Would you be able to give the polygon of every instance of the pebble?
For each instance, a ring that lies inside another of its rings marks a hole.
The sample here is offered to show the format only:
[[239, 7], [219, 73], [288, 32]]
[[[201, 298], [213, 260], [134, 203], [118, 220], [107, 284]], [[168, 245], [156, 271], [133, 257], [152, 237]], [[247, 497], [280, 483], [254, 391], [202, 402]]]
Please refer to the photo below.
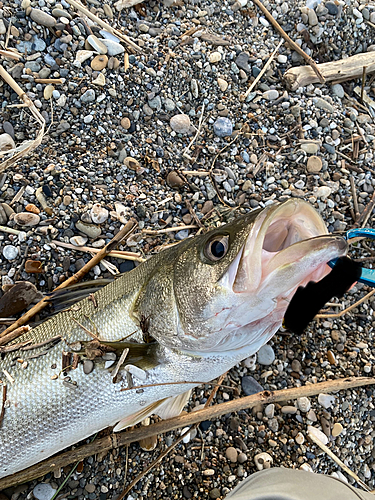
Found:
[[99, 52], [99, 54], [107, 54], [108, 50], [106, 45], [102, 42], [104, 41], [100, 39], [94, 35], [89, 35], [87, 39], [87, 41], [92, 48], [97, 52]]
[[321, 159], [317, 156], [313, 156], [315, 155], [308, 157], [307, 166], [307, 171], [310, 173], [317, 173], [321, 171], [322, 167], [322, 163]]
[[94, 367], [94, 362], [91, 360], [87, 360], [86, 358], [83, 363], [83, 370], [85, 374], [89, 374], [93, 371]]
[[21, 226], [30, 227], [38, 225], [40, 221], [40, 216], [36, 214], [29, 212], [22, 212], [15, 215], [14, 219], [17, 224]]
[[338, 437], [336, 436], [340, 435], [343, 430], [343, 426], [339, 423], [336, 422], [333, 426], [331, 433], [333, 437]]
[[332, 405], [335, 404], [335, 396], [334, 396], [327, 394], [319, 394], [318, 397], [318, 401], [320, 405], [327, 409], [331, 408]]
[[215, 135], [219, 137], [224, 137], [231, 136], [233, 132], [233, 125], [230, 119], [229, 119], [225, 117], [219, 117], [214, 123], [213, 127]]
[[258, 363], [267, 366], [272, 364], [275, 359], [275, 354], [273, 348], [268, 344], [264, 344], [257, 353], [257, 359]]
[[301, 145], [301, 149], [307, 153], [307, 154], [311, 154], [314, 155], [318, 152], [320, 148], [319, 144], [310, 142], [309, 142]]
[[279, 97], [279, 93], [277, 90], [271, 89], [264, 92], [262, 97], [270, 101], [275, 100]]
[[274, 416], [275, 410], [275, 406], [272, 402], [265, 407], [265, 408], [264, 412], [266, 417], [271, 418], [275, 417]]
[[330, 195], [332, 191], [332, 190], [330, 187], [326, 186], [320, 186], [316, 191], [315, 195], [316, 195], [317, 198], [321, 198], [323, 200], [327, 199]]
[[308, 433], [313, 435], [318, 439], [324, 444], [327, 445], [328, 443], [328, 438], [323, 432], [316, 428], [312, 426], [308, 426]]
[[243, 376], [241, 382], [242, 388], [246, 396], [252, 395], [262, 391], [264, 390], [263, 388], [253, 377], [249, 376]]
[[333, 106], [324, 99], [322, 98], [314, 98], [313, 101], [314, 104], [317, 108], [322, 109], [331, 113], [335, 112]]
[[226, 450], [226, 456], [229, 461], [233, 463], [236, 463], [238, 458], [238, 454], [237, 450], [233, 447], [228, 447]]
[[125, 117], [121, 119], [121, 126], [126, 130], [127, 130], [131, 127], [131, 123], [128, 117]]
[[48, 100], [52, 97], [54, 89], [56, 88], [52, 85], [50, 84], [45, 87], [43, 94], [44, 99]]
[[9, 134], [5, 133], [0, 135], [0, 151], [8, 151], [15, 148], [16, 147], [15, 143], [13, 139]]
[[331, 1], [329, 1], [325, 3], [325, 7], [327, 8], [330, 15], [337, 16], [338, 12], [338, 7], [335, 2]]
[[304, 443], [305, 439], [304, 435], [300, 432], [295, 436], [295, 439], [296, 443], [300, 445]]
[[92, 224], [85, 223], [81, 221], [77, 221], [75, 225], [78, 231], [80, 231], [88, 236], [93, 239], [98, 237], [101, 233], [101, 229], [98, 227]]
[[277, 59], [280, 64], [286, 64], [288, 59], [286, 55], [284, 55], [280, 54]]
[[38, 484], [34, 487], [33, 492], [34, 497], [38, 500], [51, 500], [54, 495], [56, 491], [49, 483], [42, 483]]
[[264, 452], [257, 454], [254, 458], [254, 462], [258, 471], [270, 468], [273, 462], [273, 458], [268, 453]]
[[191, 124], [190, 118], [188, 115], [184, 114], [178, 114], [173, 116], [170, 120], [170, 125], [173, 131], [180, 134], [185, 135], [189, 133], [190, 132]]
[[54, 27], [56, 24], [56, 19], [42, 10], [33, 8], [30, 13], [30, 16], [33, 21], [42, 26], [49, 27], [47, 28]]
[[228, 82], [225, 80], [221, 78], [217, 78], [217, 82], [219, 87], [222, 92], [225, 92], [227, 90], [228, 86]]
[[2, 252], [4, 257], [9, 261], [16, 259], [18, 256], [19, 252], [18, 248], [12, 245], [5, 245], [3, 248]]
[[97, 85], [102, 87], [106, 84], [106, 80], [104, 74], [100, 72], [96, 79], [95, 78], [92, 82], [92, 84]]
[[309, 398], [305, 397], [301, 397], [297, 399], [297, 405], [300, 411], [304, 413], [306, 413], [310, 410], [311, 406], [311, 402], [310, 402]]
[[95, 92], [93, 89], [89, 89], [83, 93], [80, 99], [83, 103], [87, 103], [95, 101], [96, 97]]
[[92, 60], [90, 65], [93, 70], [96, 71], [100, 71], [107, 67], [108, 61], [108, 57], [104, 54], [100, 55], [98, 55]]
[[[94, 51], [86, 50], [78, 50], [76, 53], [75, 61], [82, 63], [88, 59], [90, 59], [94, 53]], [[95, 56], [98, 57], [102, 57], [100, 56]]]
[[102, 42], [106, 48], [109, 56], [115, 56], [121, 54], [125, 52], [125, 49], [121, 44], [109, 39], [102, 39]]
[[345, 94], [344, 89], [341, 84], [333, 84], [331, 88], [333, 94], [340, 98], [341, 99], [343, 98]]
[[222, 57], [223, 56], [219, 53], [221, 52], [214, 52], [210, 54], [209, 59], [210, 63], [213, 64], [218, 62], [221, 61]]

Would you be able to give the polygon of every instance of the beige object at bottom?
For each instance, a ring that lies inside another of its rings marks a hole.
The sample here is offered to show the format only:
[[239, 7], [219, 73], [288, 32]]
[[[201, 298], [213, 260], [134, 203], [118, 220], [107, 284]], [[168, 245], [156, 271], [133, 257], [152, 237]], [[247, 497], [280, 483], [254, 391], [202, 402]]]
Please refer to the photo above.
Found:
[[334, 477], [298, 470], [279, 468], [271, 468], [255, 473], [237, 485], [237, 486], [226, 498], [226, 500], [334, 500], [341, 499], [346, 500], [373, 500], [374, 496], [370, 493], [357, 489]]

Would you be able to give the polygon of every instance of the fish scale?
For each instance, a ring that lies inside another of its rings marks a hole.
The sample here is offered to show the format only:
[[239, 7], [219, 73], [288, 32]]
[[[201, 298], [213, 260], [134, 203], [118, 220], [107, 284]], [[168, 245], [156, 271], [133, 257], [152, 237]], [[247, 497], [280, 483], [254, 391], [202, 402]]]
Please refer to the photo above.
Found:
[[[31, 330], [18, 339], [13, 344], [30, 339], [35, 345], [60, 335], [62, 340], [55, 344], [0, 355], [0, 377], [7, 386], [7, 397], [0, 429], [0, 478], [20, 471], [109, 426], [117, 425], [115, 430], [134, 424], [161, 408], [163, 415], [172, 416], [180, 412], [186, 400], [181, 395], [201, 382], [209, 382], [255, 352], [271, 338], [281, 324], [286, 307], [295, 290], [313, 278], [318, 280], [326, 274], [326, 262], [346, 254], [346, 242], [338, 236], [329, 236], [321, 218], [307, 203], [295, 199], [241, 216], [231, 223], [166, 249], [95, 293], [95, 300], [86, 298]], [[93, 372], [85, 374], [83, 370], [84, 353], [79, 353], [80, 361], [76, 369], [62, 373], [62, 351], [71, 352], [74, 343], [93, 340], [76, 321], [101, 338], [102, 342], [127, 340], [129, 347], [145, 353], [153, 352], [151, 360], [149, 353], [139, 357], [138, 366], [144, 369], [145, 381], [132, 377], [133, 388], [129, 387], [125, 363], [119, 370], [117, 383], [112, 382], [111, 369], [105, 369], [103, 359], [95, 360]], [[287, 233], [283, 244], [273, 239], [273, 234], [280, 234], [275, 224], [284, 229], [286, 217], [293, 238], [301, 240], [289, 247]], [[144, 345], [141, 325], [147, 317], [147, 335], [154, 343]], [[218, 258], [211, 253], [215, 241], [226, 242]], [[43, 354], [27, 361], [27, 368], [16, 360]], [[11, 384], [4, 375], [4, 369], [15, 380]], [[272, 224], [272, 230], [265, 246], [265, 239]], [[69, 383], [63, 383], [67, 375]]]

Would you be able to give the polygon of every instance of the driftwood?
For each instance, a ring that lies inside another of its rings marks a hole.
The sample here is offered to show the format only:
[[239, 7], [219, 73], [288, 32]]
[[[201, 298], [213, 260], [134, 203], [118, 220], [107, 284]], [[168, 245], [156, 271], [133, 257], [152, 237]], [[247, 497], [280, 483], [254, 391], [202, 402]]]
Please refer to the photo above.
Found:
[[[86, 264], [78, 271], [55, 289], [55, 291], [68, 287], [80, 281], [88, 272], [105, 258], [121, 241], [124, 238], [130, 233], [137, 224], [136, 219], [131, 219], [112, 239], [108, 244], [104, 247]], [[40, 312], [49, 305], [49, 297], [46, 296], [4, 331], [0, 335], [0, 340], [15, 330], [29, 322], [36, 314]]]
[[42, 476], [58, 468], [64, 467], [74, 462], [80, 461], [90, 456], [133, 443], [142, 439], [174, 430], [206, 420], [212, 420], [225, 414], [253, 407], [260, 403], [265, 404], [293, 400], [303, 396], [314, 396], [321, 393], [329, 393], [347, 389], [375, 384], [375, 378], [359, 377], [352, 377], [333, 380], [305, 386], [274, 391], [263, 391], [257, 394], [237, 399], [183, 415], [147, 426], [117, 434], [113, 434], [97, 440], [91, 443], [57, 455], [24, 470], [4, 478], [0, 479], [0, 491], [11, 486], [29, 481]]
[[[363, 67], [366, 66], [366, 73], [368, 74], [375, 71], [375, 52], [370, 52], [366, 53], [362, 53], [343, 59], [326, 63], [318, 64], [319, 69], [326, 81], [334, 81], [339, 82], [362, 77]], [[284, 78], [288, 87], [292, 90], [296, 90], [297, 88], [306, 86], [310, 84], [319, 82], [319, 79], [311, 67], [307, 66], [292, 67], [284, 73]]]

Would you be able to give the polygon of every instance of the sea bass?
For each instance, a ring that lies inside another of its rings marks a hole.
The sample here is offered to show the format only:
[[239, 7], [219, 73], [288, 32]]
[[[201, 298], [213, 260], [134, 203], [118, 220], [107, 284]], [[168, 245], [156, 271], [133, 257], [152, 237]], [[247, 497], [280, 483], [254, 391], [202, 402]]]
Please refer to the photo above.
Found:
[[255, 352], [272, 337], [281, 325], [288, 303], [299, 286], [323, 278], [329, 271], [326, 262], [347, 254], [347, 243], [342, 237], [328, 234], [321, 216], [306, 202], [294, 198], [281, 204], [275, 204], [240, 217], [233, 222], [164, 250], [110, 284], [32, 329], [12, 343], [31, 343], [16, 351], [0, 354], [0, 378], [7, 387], [0, 432], [0, 478], [28, 467], [109, 426], [115, 426], [115, 431], [137, 423], [154, 413], [164, 418], [179, 414], [186, 402], [190, 390], [201, 382], [209, 382]]

